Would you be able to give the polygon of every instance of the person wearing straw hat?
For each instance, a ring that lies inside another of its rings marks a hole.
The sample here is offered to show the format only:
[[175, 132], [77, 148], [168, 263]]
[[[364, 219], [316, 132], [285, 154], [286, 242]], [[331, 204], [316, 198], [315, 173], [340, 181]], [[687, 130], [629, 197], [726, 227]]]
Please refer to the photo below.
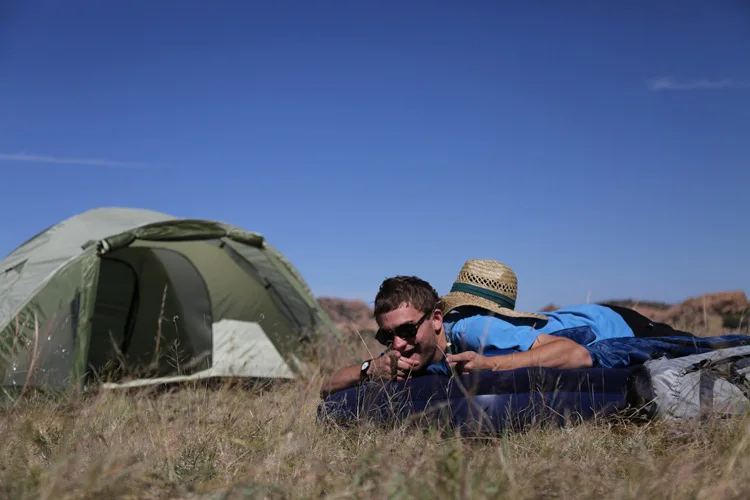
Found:
[[[468, 260], [461, 269], [449, 293], [444, 296], [438, 305], [443, 315], [443, 324], [450, 347], [444, 363], [465, 372], [481, 369], [510, 369], [531, 366], [543, 366], [563, 368], [582, 368], [591, 366], [591, 359], [585, 346], [602, 339], [634, 336], [633, 331], [623, 317], [610, 307], [596, 304], [580, 304], [545, 313], [517, 311], [515, 307], [518, 293], [518, 279], [512, 269], [503, 263], [493, 260]], [[442, 367], [436, 366], [432, 371], [440, 371]]]
[[[518, 288], [518, 280], [511, 268], [500, 262], [492, 260], [467, 260], [450, 290], [438, 305], [443, 315], [443, 324], [450, 347], [445, 361], [429, 368], [434, 372], [448, 373], [447, 366], [465, 371], [480, 369], [509, 369], [528, 366], [548, 366], [562, 368], [579, 368], [591, 366], [592, 360], [587, 348], [602, 340], [616, 338], [685, 336], [694, 338], [694, 334], [676, 329], [667, 324], [654, 322], [632, 309], [608, 304], [579, 304], [544, 313], [515, 311]], [[564, 338], [574, 343], [559, 343]]]

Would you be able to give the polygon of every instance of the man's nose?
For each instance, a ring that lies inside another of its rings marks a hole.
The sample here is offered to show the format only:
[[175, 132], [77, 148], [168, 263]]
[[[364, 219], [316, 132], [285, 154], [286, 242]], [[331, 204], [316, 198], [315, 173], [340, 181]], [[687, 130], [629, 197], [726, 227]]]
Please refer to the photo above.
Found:
[[400, 350], [405, 348], [408, 344], [405, 340], [398, 336], [394, 336], [392, 345], [395, 350]]

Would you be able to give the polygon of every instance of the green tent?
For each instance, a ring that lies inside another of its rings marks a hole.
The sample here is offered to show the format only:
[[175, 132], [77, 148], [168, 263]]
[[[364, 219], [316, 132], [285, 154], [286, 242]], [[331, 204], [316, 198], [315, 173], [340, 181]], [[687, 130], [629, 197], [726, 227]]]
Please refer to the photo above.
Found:
[[298, 375], [309, 346], [317, 342], [322, 331], [336, 331], [299, 273], [263, 236], [217, 221], [182, 219], [147, 210], [123, 208], [99, 208], [66, 219], [31, 238], [0, 262], [0, 379], [4, 387], [79, 388], [108, 379], [110, 385], [141, 385], [164, 381], [214, 377], [293, 378]]

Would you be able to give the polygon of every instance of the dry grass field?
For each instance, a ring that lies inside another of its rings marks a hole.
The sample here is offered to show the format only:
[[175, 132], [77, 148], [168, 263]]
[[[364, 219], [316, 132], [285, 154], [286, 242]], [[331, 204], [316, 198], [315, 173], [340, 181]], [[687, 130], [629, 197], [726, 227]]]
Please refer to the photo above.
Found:
[[750, 494], [750, 420], [741, 419], [680, 425], [661, 423], [634, 424], [616, 420], [584, 424], [562, 429], [537, 428], [492, 439], [469, 439], [442, 435], [429, 429], [326, 428], [316, 424], [317, 388], [314, 380], [273, 388], [249, 390], [238, 387], [194, 387], [159, 393], [104, 392], [61, 403], [32, 398], [3, 413], [0, 423], [0, 496], [11, 499], [126, 498], [654, 498], [747, 498]]
[[[533, 498], [750, 498], [750, 418], [684, 423], [648, 422], [633, 423], [622, 417], [561, 428], [538, 427], [489, 439], [469, 439], [427, 427], [375, 428], [367, 425], [346, 429], [319, 425], [315, 418], [322, 375], [333, 367], [325, 364], [303, 380], [271, 386], [245, 387], [227, 384], [196, 384], [168, 389], [104, 390], [59, 400], [31, 395], [0, 411], [0, 497], [12, 499], [135, 498]], [[325, 359], [347, 362], [350, 350], [337, 346]]]

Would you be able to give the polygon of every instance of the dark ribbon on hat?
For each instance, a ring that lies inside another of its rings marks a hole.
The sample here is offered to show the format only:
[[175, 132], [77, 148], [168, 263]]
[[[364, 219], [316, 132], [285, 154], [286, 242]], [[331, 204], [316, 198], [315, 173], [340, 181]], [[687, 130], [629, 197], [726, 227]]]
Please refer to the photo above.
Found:
[[515, 306], [515, 301], [504, 295], [497, 292], [466, 283], [454, 283], [451, 289], [451, 292], [462, 292], [477, 296], [491, 301], [498, 304], [502, 307], [514, 310]]

